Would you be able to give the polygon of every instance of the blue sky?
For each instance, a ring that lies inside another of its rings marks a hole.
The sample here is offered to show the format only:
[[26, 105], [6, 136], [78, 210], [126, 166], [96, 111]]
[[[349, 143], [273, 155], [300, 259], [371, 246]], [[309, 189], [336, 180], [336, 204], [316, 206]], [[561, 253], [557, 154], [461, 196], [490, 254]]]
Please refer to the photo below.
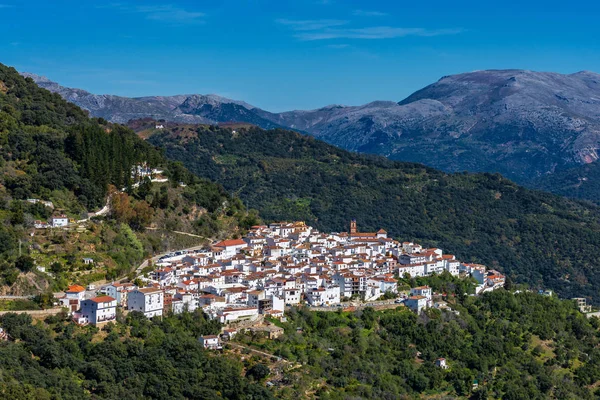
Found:
[[321, 0], [125, 1], [0, 0], [0, 62], [21, 70], [44, 75], [66, 86], [83, 88], [94, 93], [130, 96], [211, 93], [242, 100], [271, 111], [317, 108], [329, 104], [357, 105], [376, 100], [398, 100], [445, 75], [482, 69], [519, 68], [567, 73], [585, 70], [600, 72], [600, 2], [516, 1], [489, 2], [485, 1], [395, 1]]

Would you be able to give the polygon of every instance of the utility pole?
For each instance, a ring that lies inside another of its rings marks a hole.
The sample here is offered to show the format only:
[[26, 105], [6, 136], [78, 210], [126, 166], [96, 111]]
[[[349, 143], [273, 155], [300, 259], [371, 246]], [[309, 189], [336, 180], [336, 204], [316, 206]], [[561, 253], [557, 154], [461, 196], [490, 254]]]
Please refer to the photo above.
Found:
[[19, 257], [23, 256], [22, 255], [22, 241], [23, 240], [19, 239]]

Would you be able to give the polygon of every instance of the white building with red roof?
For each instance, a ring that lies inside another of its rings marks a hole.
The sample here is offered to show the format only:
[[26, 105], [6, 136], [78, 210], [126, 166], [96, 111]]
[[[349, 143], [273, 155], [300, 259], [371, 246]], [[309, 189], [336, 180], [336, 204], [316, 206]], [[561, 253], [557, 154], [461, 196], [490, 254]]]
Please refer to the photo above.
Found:
[[236, 254], [240, 250], [249, 246], [244, 240], [240, 239], [232, 239], [230, 240], [226, 240], [216, 243], [213, 247], [222, 249], [221, 258], [230, 258]]
[[61, 306], [69, 308], [69, 312], [74, 312], [79, 310], [81, 303], [85, 298], [85, 287], [78, 285], [72, 285], [65, 291], [65, 295], [59, 299]]
[[116, 320], [116, 306], [117, 304], [116, 299], [110, 296], [100, 296], [82, 301], [80, 310], [74, 314], [74, 319], [77, 323], [85, 325], [86, 324], [98, 325], [110, 322]]

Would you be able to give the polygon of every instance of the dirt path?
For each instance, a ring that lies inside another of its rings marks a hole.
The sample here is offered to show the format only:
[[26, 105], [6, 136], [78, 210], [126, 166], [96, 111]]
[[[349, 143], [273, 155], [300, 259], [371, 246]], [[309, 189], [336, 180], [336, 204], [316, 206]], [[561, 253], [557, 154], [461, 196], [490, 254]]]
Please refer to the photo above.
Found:
[[275, 358], [278, 362], [281, 361], [289, 364], [292, 365], [293, 363], [279, 356], [274, 355], [266, 352], [254, 349], [248, 346], [235, 343], [231, 342], [227, 342], [228, 345], [234, 348], [236, 348], [242, 350], [247, 350], [253, 353], [270, 358]]

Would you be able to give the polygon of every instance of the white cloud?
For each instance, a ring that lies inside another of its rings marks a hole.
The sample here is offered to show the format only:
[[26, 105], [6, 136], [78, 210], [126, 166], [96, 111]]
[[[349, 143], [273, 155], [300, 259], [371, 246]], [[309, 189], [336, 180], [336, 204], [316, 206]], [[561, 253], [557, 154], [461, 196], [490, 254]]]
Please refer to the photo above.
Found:
[[281, 19], [277, 19], [276, 22], [280, 24], [285, 25], [296, 31], [312, 31], [324, 29], [344, 25], [348, 23], [348, 21], [340, 20], [329, 19], [309, 20], [297, 20]]
[[175, 7], [171, 5], [163, 5], [161, 6], [140, 6], [136, 7], [138, 12], [146, 15], [146, 18], [154, 20], [176, 22], [197, 22], [203, 19], [206, 15], [205, 13], [193, 11], [188, 11], [182, 8]]
[[343, 28], [345, 29], [330, 28], [305, 32], [299, 32], [294, 35], [297, 39], [308, 41], [338, 39], [388, 39], [412, 36], [429, 37], [445, 35], [451, 35], [461, 33], [462, 29], [433, 29], [433, 30], [422, 28], [406, 28], [383, 26], [374, 26], [376, 27], [354, 28]]
[[276, 19], [276, 23], [286, 26], [294, 32], [293, 36], [300, 40], [308, 41], [340, 39], [388, 39], [412, 36], [429, 37], [445, 35], [453, 35], [463, 32], [461, 28], [443, 29], [409, 28], [386, 26], [381, 26], [363, 27], [355, 28], [349, 27], [351, 21], [332, 19], [299, 20], [281, 19]]
[[355, 10], [353, 11], [353, 15], [357, 16], [368, 17], [381, 17], [389, 15], [389, 14], [383, 12], [375, 11], [370, 11], [362, 10], [358, 9], [360, 10]]
[[331, 44], [326, 46], [329, 48], [336, 49], [341, 49], [348, 48], [351, 46], [348, 44]]
[[111, 8], [119, 10], [123, 12], [136, 13], [143, 15], [146, 19], [174, 24], [191, 24], [204, 23], [206, 15], [205, 13], [196, 11], [190, 11], [178, 6], [176, 6], [169, 4], [146, 6], [140, 5], [133, 5], [126, 3], [113, 3], [103, 6], [99, 6], [99, 8]]

